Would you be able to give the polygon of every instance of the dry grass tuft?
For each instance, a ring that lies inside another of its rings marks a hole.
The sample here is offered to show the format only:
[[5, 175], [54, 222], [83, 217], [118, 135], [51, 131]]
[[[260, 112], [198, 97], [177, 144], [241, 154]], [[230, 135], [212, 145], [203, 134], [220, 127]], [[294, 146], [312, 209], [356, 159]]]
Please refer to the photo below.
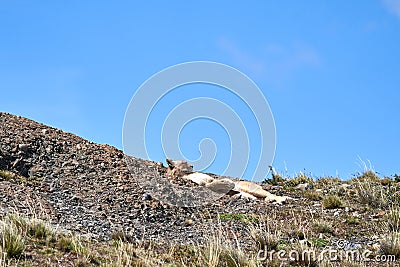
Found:
[[0, 247], [1, 252], [5, 254], [4, 258], [17, 258], [17, 259], [21, 257], [25, 249], [25, 241], [22, 235], [20, 229], [16, 225], [2, 221], [0, 227], [0, 240], [1, 242]]
[[389, 231], [398, 232], [400, 232], [400, 209], [397, 207], [391, 207], [385, 217], [387, 226]]
[[339, 208], [343, 206], [343, 203], [340, 197], [336, 195], [329, 195], [325, 197], [324, 197], [322, 201], [322, 206], [327, 209], [330, 209]]
[[[385, 182], [387, 180], [380, 179], [376, 173], [370, 170], [368, 170], [350, 181], [355, 187], [358, 203], [365, 204], [374, 209], [379, 208], [387, 208], [393, 205], [400, 205], [400, 200], [397, 193], [397, 188], [393, 186], [392, 187], [393, 183]], [[382, 185], [382, 183], [386, 184], [388, 185]]]
[[7, 181], [12, 182], [25, 182], [26, 180], [26, 178], [24, 177], [9, 171], [5, 170], [0, 170], [0, 178], [1, 178]]
[[306, 183], [310, 184], [314, 183], [314, 181], [312, 177], [309, 177], [301, 172], [300, 173], [298, 176], [291, 178], [286, 181], [286, 185], [290, 187], [294, 187], [300, 184], [304, 184]]
[[318, 233], [326, 233], [333, 234], [333, 228], [332, 224], [326, 221], [320, 220], [315, 220], [312, 224], [314, 231], [316, 231]]
[[380, 251], [382, 255], [393, 255], [397, 257], [395, 258], [399, 258], [400, 256], [400, 233], [396, 232], [391, 232], [387, 234], [381, 243], [380, 250], [382, 251]]

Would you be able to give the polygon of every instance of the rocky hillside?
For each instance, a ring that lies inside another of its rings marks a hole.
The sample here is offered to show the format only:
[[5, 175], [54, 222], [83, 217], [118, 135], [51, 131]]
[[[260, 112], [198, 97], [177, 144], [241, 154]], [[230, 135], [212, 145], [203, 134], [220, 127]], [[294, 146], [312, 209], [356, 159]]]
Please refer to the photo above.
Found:
[[[64, 233], [70, 232], [101, 242], [118, 238], [130, 243], [152, 240], [152, 242], [174, 244], [207, 244], [214, 228], [224, 232], [224, 237], [254, 256], [261, 247], [266, 246], [270, 249], [288, 249], [294, 244], [320, 249], [324, 247], [340, 247], [338, 239], [358, 249], [367, 249], [372, 252], [371, 257], [384, 254], [394, 254], [400, 257], [400, 238], [396, 239], [400, 224], [400, 217], [397, 179], [378, 177], [371, 169], [346, 182], [333, 178], [312, 179], [303, 174], [292, 178], [275, 175], [274, 179], [260, 186], [277, 195], [291, 196], [290, 200], [280, 205], [228, 195], [201, 207], [191, 208], [178, 207], [159, 201], [139, 188], [137, 178], [132, 176], [125, 162], [123, 152], [109, 145], [95, 144], [72, 134], [14, 115], [0, 112], [0, 217], [4, 218], [13, 212], [28, 217], [42, 218]], [[154, 175], [147, 170], [156, 169], [162, 177], [167, 170], [157, 163], [131, 157], [140, 171], [136, 175]], [[257, 264], [266, 266], [265, 261]], [[295, 262], [297, 266], [305, 262]]]
[[[130, 173], [126, 165], [123, 152], [109, 145], [95, 144], [72, 134], [17, 116], [0, 112], [0, 170], [10, 171], [16, 177], [4, 178], [0, 181], [0, 198], [1, 210], [3, 214], [12, 210], [25, 214], [34, 213], [49, 219], [55, 224], [59, 224], [62, 228], [95, 237], [110, 238], [114, 233], [122, 231], [132, 240], [140, 240], [144, 238], [164, 239], [185, 242], [204, 236], [202, 231], [208, 229], [208, 225], [201, 226], [199, 220], [204, 217], [229, 212], [241, 213], [250, 211], [261, 214], [265, 213], [266, 203], [238, 199], [222, 198], [216, 203], [200, 208], [181, 208], [169, 205], [146, 196]], [[157, 163], [133, 158], [144, 172], [157, 165], [161, 172], [165, 172]], [[142, 173], [142, 175], [155, 175], [152, 173]]]

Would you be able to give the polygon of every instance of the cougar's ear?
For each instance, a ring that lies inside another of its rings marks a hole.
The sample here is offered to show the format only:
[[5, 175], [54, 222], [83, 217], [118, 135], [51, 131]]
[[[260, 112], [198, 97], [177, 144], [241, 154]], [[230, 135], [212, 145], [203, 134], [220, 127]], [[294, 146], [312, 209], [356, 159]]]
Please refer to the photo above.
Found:
[[169, 168], [172, 169], [174, 168], [174, 165], [171, 159], [167, 158], [166, 157], [166, 161], [167, 163]]

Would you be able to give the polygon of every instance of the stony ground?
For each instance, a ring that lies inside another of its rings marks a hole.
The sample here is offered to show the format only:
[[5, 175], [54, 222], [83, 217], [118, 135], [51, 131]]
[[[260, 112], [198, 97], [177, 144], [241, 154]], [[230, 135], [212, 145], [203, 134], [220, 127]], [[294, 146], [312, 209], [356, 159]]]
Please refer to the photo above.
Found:
[[[393, 254], [400, 256], [400, 242], [396, 231], [400, 229], [400, 218], [397, 176], [380, 178], [370, 169], [346, 182], [333, 178], [312, 179], [303, 174], [290, 178], [277, 176], [272, 180], [262, 184], [263, 188], [278, 195], [290, 196], [294, 198], [283, 205], [274, 205], [258, 200], [248, 200], [226, 195], [204, 206], [188, 208], [174, 206], [151, 197], [138, 186], [135, 175], [154, 176], [155, 169], [161, 177], [165, 172], [165, 168], [154, 162], [132, 158], [138, 168], [134, 176], [129, 172], [123, 152], [109, 145], [95, 144], [72, 134], [24, 118], [0, 112], [0, 215], [3, 219], [14, 213], [30, 218], [44, 219], [61, 233], [72, 233], [104, 245], [117, 239], [130, 244], [137, 244], [149, 241], [160, 244], [191, 246], [207, 245], [215, 230], [224, 233], [225, 240], [233, 240], [234, 246], [254, 256], [261, 245], [270, 245], [271, 239], [277, 240], [273, 249], [282, 248], [287, 249], [293, 245], [306, 245], [320, 249], [324, 247], [338, 247], [338, 240], [346, 243], [350, 247], [372, 250], [372, 255]], [[37, 256], [19, 261], [25, 265], [39, 265], [40, 257], [30, 245], [26, 251]], [[49, 266], [75, 266], [77, 257], [66, 257], [66, 264], [50, 260]], [[305, 265], [310, 263], [295, 261], [284, 264]], [[220, 263], [213, 265], [208, 262], [208, 266], [236, 266]], [[184, 266], [190, 266], [190, 256], [185, 264], [178, 260]], [[182, 266], [171, 261], [169, 266]], [[257, 262], [254, 266], [268, 264], [264, 262]], [[90, 262], [87, 265], [95, 265], [100, 263]]]

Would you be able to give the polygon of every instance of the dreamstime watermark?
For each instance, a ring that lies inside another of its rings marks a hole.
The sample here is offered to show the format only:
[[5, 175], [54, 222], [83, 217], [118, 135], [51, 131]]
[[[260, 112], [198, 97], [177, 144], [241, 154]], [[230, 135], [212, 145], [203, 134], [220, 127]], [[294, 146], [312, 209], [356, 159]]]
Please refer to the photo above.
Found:
[[396, 255], [377, 255], [372, 251], [368, 249], [362, 249], [360, 245], [340, 238], [339, 240], [335, 241], [332, 247], [328, 247], [321, 250], [313, 249], [302, 249], [280, 250], [268, 250], [265, 248], [257, 252], [256, 260], [261, 261], [272, 261], [277, 260], [283, 262], [318, 262], [322, 261], [339, 262], [396, 262]]
[[345, 261], [352, 262], [396, 262], [396, 255], [373, 255], [373, 252], [369, 250], [348, 250], [330, 249], [326, 249], [319, 251], [308, 249], [306, 250], [287, 250], [279, 250], [277, 251], [273, 250], [269, 251], [265, 250], [260, 250], [257, 255], [256, 260], [261, 261], [271, 261], [276, 260], [284, 262], [288, 261], [293, 262], [307, 262], [328, 261], [335, 262], [339, 261], [341, 262]]
[[[210, 120], [222, 127], [228, 135], [230, 142], [230, 158], [224, 172], [219, 174], [240, 177], [248, 170], [252, 151], [259, 151], [257, 157], [252, 156], [252, 162], [256, 162], [251, 181], [261, 181], [266, 177], [274, 157], [276, 137], [274, 119], [268, 103], [263, 93], [250, 78], [235, 68], [219, 63], [214, 62], [198, 61], [175, 65], [158, 72], [143, 83], [134, 94], [126, 110], [123, 127], [123, 149], [125, 154], [136, 157], [151, 160], [148, 152], [149, 144], [154, 145], [154, 140], [159, 140], [162, 147], [162, 158], [183, 159], [194, 165], [196, 171], [201, 171], [212, 165], [218, 152], [216, 143], [208, 137], [204, 137], [198, 145], [200, 157], [193, 161], [186, 158], [182, 150], [179, 138], [183, 128], [195, 119], [205, 119]], [[126, 161], [131, 172], [141, 187], [160, 200], [178, 206], [198, 206], [215, 200], [223, 195], [202, 187], [190, 188], [171, 184], [158, 176], [155, 170], [149, 167], [147, 172], [138, 169], [143, 167], [130, 157], [125, 157]], [[195, 97], [187, 99], [176, 105], [170, 110], [159, 115], [157, 122], [161, 129], [160, 133], [153, 132], [156, 127], [149, 127], [149, 119], [157, 108], [159, 103], [175, 90], [183, 90], [188, 85], [201, 83], [216, 86], [232, 95], [247, 107], [256, 123], [259, 140], [255, 143], [248, 132], [250, 127], [245, 126], [249, 117], [242, 118], [239, 111], [234, 109], [230, 103], [210, 96]], [[150, 133], [153, 138], [151, 141], [145, 139]], [[143, 173], [152, 173], [147, 176]]]

